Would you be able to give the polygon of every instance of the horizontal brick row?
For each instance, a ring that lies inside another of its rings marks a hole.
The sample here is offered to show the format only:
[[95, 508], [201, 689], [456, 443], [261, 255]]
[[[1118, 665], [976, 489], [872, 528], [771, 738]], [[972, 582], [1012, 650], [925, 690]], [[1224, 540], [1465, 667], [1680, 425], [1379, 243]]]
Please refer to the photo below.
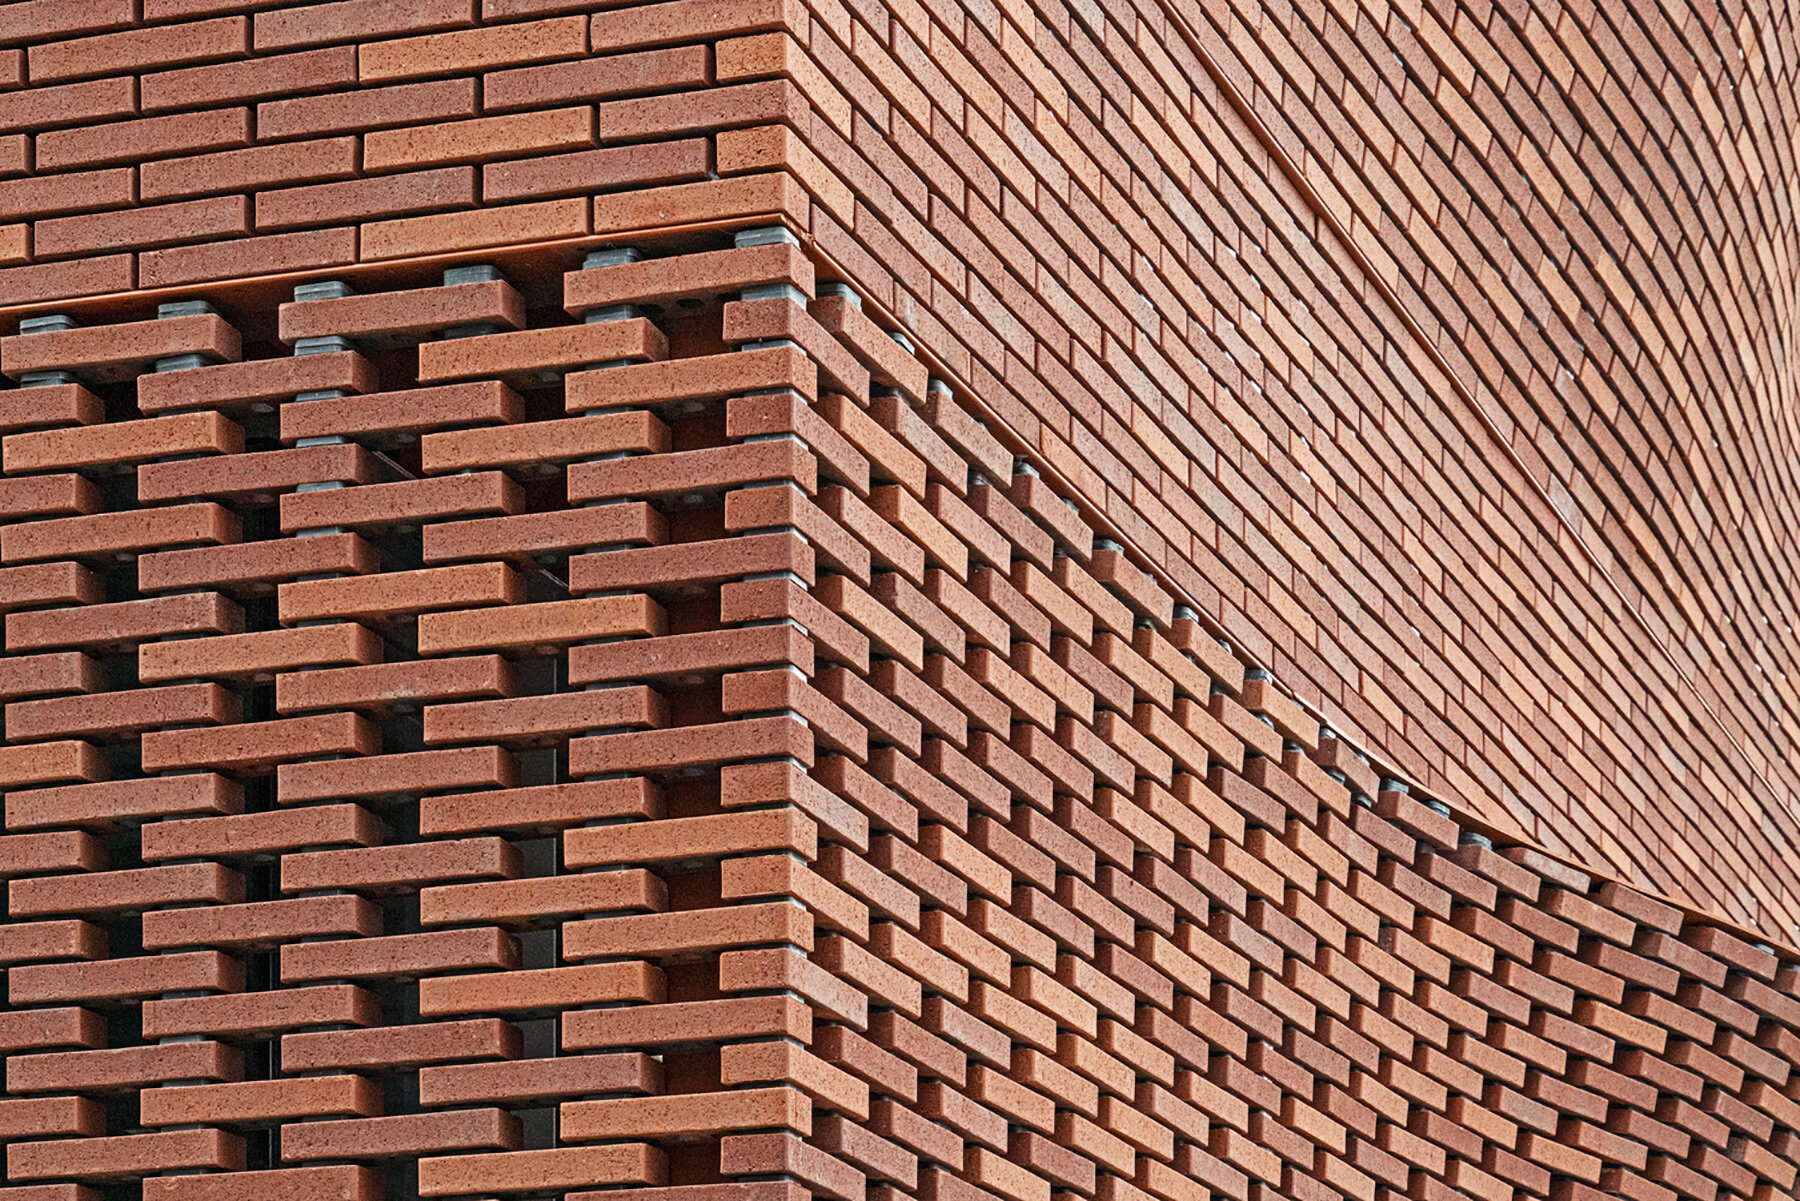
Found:
[[111, 15], [79, 5], [56, 28], [67, 40], [31, 43], [22, 53], [18, 86], [0, 90], [0, 207], [0, 305], [190, 284], [250, 274], [299, 271], [508, 244], [582, 237], [618, 225], [617, 202], [595, 204], [592, 193], [692, 183], [755, 169], [758, 149], [742, 140], [715, 146], [719, 130], [799, 121], [805, 101], [783, 81], [733, 82], [733, 67], [715, 72], [711, 37], [806, 25], [803, 11], [774, 2], [749, 9], [729, 31], [698, 13], [677, 13], [642, 50], [618, 13], [522, 20], [503, 12], [484, 24], [471, 3], [424, 5], [416, 12], [352, 1], [169, 23], [145, 14], [113, 32]]

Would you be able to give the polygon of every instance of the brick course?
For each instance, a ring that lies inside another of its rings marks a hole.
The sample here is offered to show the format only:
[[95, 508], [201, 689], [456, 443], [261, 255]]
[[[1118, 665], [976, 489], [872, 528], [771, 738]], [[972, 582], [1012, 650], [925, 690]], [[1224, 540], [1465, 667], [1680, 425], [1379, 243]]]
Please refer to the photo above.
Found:
[[[590, 0], [26, 2], [1, 8], [0, 199], [0, 555], [6, 1099], [6, 1199], [655, 1195], [650, 1201], [985, 1201], [1794, 1195], [1800, 1020], [1786, 662], [1784, 426], [1791, 25], [1773, 10], [1236, 8], [675, 1], [601, 9]], [[355, 297], [307, 301], [296, 285], [347, 280]], [[584, 267], [587, 252], [625, 245], [643, 261]], [[217, 314], [158, 316], [159, 302], [205, 300]]]

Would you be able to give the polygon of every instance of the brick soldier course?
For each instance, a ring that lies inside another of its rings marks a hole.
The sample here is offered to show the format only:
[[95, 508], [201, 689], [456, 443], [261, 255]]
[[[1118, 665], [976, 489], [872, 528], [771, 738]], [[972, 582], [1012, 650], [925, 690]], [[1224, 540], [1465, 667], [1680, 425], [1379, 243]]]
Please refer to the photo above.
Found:
[[1793, 609], [1794, 26], [1786, 9], [1677, 6], [743, 0], [19, 0], [0, 4], [0, 744], [5, 1201], [535, 1201], [1272, 1201], [1276, 1198], [1717, 1201], [1795, 1196], [1800, 1147], [1800, 938]]

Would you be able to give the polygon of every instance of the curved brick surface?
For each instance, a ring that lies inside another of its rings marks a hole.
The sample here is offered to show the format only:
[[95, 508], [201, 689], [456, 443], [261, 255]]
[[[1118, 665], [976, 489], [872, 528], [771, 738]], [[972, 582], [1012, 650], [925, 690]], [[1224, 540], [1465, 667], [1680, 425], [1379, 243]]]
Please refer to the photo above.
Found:
[[1706, 1201], [1794, 1196], [1800, 1153], [1800, 981], [1785, 669], [1792, 30], [1773, 10], [1040, 5], [388, 0], [0, 2], [0, 656], [6, 1201], [551, 1197], [654, 1201], [1270, 1201], [1279, 1198]]

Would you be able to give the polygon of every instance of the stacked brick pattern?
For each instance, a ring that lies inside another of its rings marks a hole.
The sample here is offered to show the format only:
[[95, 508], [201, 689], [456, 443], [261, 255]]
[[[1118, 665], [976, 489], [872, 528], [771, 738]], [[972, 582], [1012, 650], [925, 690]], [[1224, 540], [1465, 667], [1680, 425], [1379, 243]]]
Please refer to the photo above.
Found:
[[1225, 648], [875, 322], [777, 229], [637, 262], [615, 250], [560, 278], [568, 319], [532, 312], [497, 272], [460, 269], [444, 286], [357, 295], [314, 288], [274, 321], [299, 354], [242, 361], [233, 324], [181, 305], [150, 321], [29, 332], [0, 342], [10, 373], [5, 440], [5, 819], [5, 1201], [545, 1196], [687, 1201], [920, 1198], [1017, 1201], [1312, 1197], [1764, 1198], [1792, 1194], [1800, 1151], [1800, 964], [1637, 892], [1481, 834], [1386, 779]]
[[921, 348], [1206, 617], [1327, 720], [1413, 779], [1540, 843], [1792, 940], [1800, 926], [1790, 722], [1791, 606], [1782, 588], [1795, 514], [1781, 462], [1792, 381], [1783, 339], [1791, 305], [1792, 31], [1785, 10], [1643, 5], [1197, 7], [1170, 0], [1115, 5], [681, 0], [601, 8], [591, 0], [346, 0], [324, 4], [230, 0], [22, 0], [0, 5], [0, 305], [19, 313], [124, 295], [659, 228], [779, 216], [913, 335]]
[[1757, 563], [1785, 563], [1793, 503], [1784, 476], [1792, 29], [1766, 10], [1120, 5], [533, 0], [31, 0], [0, 4], [0, 365], [0, 656], [5, 1201], [578, 1197], [656, 1201], [1202, 1201], [1202, 1197], [1757, 1198], [1794, 1195], [1800, 1099], [1787, 606]]

